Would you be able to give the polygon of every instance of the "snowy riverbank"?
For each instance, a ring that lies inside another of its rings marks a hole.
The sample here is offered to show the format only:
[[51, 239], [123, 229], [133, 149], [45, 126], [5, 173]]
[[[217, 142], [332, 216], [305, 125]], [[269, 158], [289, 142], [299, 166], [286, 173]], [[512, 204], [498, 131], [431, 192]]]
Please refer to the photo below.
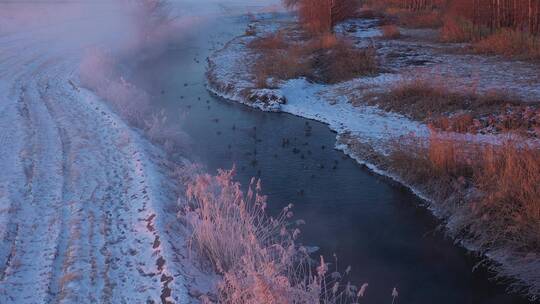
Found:
[[[303, 79], [294, 79], [274, 82], [272, 89], [257, 89], [256, 78], [249, 67], [258, 60], [258, 54], [247, 46], [250, 42], [293, 22], [289, 16], [273, 19], [269, 16], [261, 16], [250, 28], [247, 34], [236, 38], [209, 58], [208, 87], [210, 91], [229, 100], [239, 102], [264, 111], [284, 112], [325, 123], [338, 134], [336, 147], [377, 173], [388, 176], [403, 184], [402, 180], [392, 172], [385, 171], [384, 160], [393, 147], [392, 143], [411, 134], [418, 138], [427, 138], [430, 130], [425, 123], [414, 121], [402, 115], [384, 111], [375, 106], [352, 104], [369, 93], [385, 91], [411, 73], [421, 71], [432, 77], [450, 77], [456, 90], [474, 83], [477, 92], [487, 92], [494, 88], [506, 88], [524, 100], [540, 100], [539, 82], [535, 67], [522, 62], [502, 61], [498, 58], [461, 54], [449, 50], [455, 47], [413, 39], [378, 41], [382, 46], [378, 49], [384, 58], [385, 72], [374, 77], [366, 77], [331, 85], [313, 83]], [[516, 278], [530, 287], [531, 293], [540, 292], [540, 278], [531, 274], [530, 269], [540, 269], [538, 258], [514, 256], [512, 248], [505, 251], [487, 252], [486, 256], [500, 265], [497, 269], [502, 273]], [[355, 40], [356, 45], [364, 45], [381, 35], [375, 20], [360, 20], [349, 21], [337, 27], [337, 31]], [[450, 214], [421, 189], [408, 186], [415, 193], [425, 199], [433, 213], [447, 221], [451, 225], [454, 215]], [[496, 135], [448, 134], [446, 135], [469, 142], [499, 142], [503, 137]], [[473, 251], [475, 244], [462, 244]]]

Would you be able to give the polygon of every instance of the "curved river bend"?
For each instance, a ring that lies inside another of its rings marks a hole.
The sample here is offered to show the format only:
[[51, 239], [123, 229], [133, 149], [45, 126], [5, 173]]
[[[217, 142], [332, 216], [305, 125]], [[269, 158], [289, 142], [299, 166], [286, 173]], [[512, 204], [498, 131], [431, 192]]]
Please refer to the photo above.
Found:
[[[209, 172], [236, 164], [239, 181], [246, 186], [252, 176], [260, 176], [263, 183], [263, 192], [269, 196], [269, 206], [277, 210], [289, 203], [295, 203], [295, 217], [306, 220], [302, 240], [307, 245], [315, 245], [321, 248], [320, 253], [330, 258], [334, 252], [338, 255], [341, 271], [350, 264], [352, 268], [351, 282], [357, 285], [369, 282], [365, 303], [391, 303], [391, 291], [394, 286], [400, 291], [399, 303], [432, 304], [486, 304], [529, 303], [525, 299], [505, 294], [505, 286], [490, 282], [489, 275], [483, 269], [471, 270], [478, 261], [448, 239], [438, 229], [438, 223], [418, 198], [406, 190], [374, 174], [334, 149], [335, 135], [323, 124], [286, 114], [262, 112], [212, 96], [205, 89], [206, 56], [243, 31], [248, 21], [245, 17], [228, 16], [216, 18], [193, 26], [189, 34], [184, 34], [182, 40], [170, 45], [163, 55], [142, 63], [135, 71], [134, 81], [153, 95], [157, 104], [165, 109], [169, 119], [178, 119], [178, 125], [191, 136], [190, 154], [198, 157], [193, 160], [204, 164]], [[282, 145], [283, 139], [289, 139], [289, 145]]]

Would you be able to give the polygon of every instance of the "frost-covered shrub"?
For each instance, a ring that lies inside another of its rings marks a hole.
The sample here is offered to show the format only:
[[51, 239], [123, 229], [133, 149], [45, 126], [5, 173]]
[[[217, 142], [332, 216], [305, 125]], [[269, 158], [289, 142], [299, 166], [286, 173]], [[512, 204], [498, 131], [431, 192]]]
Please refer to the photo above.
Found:
[[[186, 220], [193, 232], [191, 240], [193, 248], [223, 277], [219, 285], [219, 302], [232, 304], [289, 303], [353, 303], [363, 296], [367, 284], [359, 290], [349, 282], [345, 283], [342, 275], [330, 269], [322, 256], [318, 265], [313, 265], [306, 248], [297, 244], [296, 240], [300, 233], [298, 226], [301, 222], [292, 223], [292, 205], [286, 206], [276, 218], [266, 215], [266, 197], [260, 194], [261, 189], [260, 182], [253, 178], [246, 196], [241, 190], [239, 183], [233, 181], [234, 170], [226, 171], [220, 170], [217, 176], [201, 175], [188, 185], [187, 195], [188, 199], [184, 214], [179, 215]], [[349, 273], [350, 268], [344, 272]]]
[[389, 158], [389, 169], [399, 175], [402, 180], [422, 191], [435, 201], [434, 207], [447, 217], [449, 231], [452, 235], [491, 257], [506, 265], [490, 264], [500, 275], [517, 279], [511, 286], [517, 290], [535, 297], [540, 293], [540, 265], [537, 254], [540, 250], [540, 165], [540, 150], [537, 145], [513, 137], [496, 144], [477, 143], [453, 138], [443, 133], [432, 132], [429, 140], [412, 136], [398, 139]]
[[80, 66], [80, 79], [83, 86], [92, 90], [100, 97], [108, 101], [119, 114], [130, 123], [138, 127], [144, 127], [144, 117], [150, 114], [150, 100], [148, 94], [127, 81], [117, 72], [114, 60], [111, 55], [97, 49], [93, 49], [86, 54], [83, 59]]

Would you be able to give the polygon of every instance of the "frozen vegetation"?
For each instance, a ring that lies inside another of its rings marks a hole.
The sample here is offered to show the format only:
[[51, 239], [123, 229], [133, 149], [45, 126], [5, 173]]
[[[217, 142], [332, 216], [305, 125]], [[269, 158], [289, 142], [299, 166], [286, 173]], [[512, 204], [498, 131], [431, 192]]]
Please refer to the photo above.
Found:
[[[337, 133], [337, 148], [379, 173], [388, 176], [411, 187], [414, 192], [426, 200], [435, 214], [447, 220], [449, 232], [470, 249], [481, 251], [495, 262], [494, 269], [501, 275], [519, 279], [515, 289], [528, 293], [533, 297], [540, 292], [539, 263], [535, 250], [533, 236], [525, 242], [532, 246], [524, 252], [508, 242], [486, 244], [493, 235], [481, 240], [487, 235], [468, 237], [470, 227], [463, 212], [467, 209], [451, 208], [439, 202], [455, 204], [458, 196], [448, 197], [436, 192], [442, 189], [420, 183], [392, 163], [397, 154], [403, 152], [401, 144], [412, 138], [422, 146], [436, 142], [432, 128], [426, 121], [416, 119], [412, 116], [384, 110], [377, 102], [377, 98], [394, 90], [408, 81], [417, 78], [427, 79], [450, 88], [450, 92], [473, 92], [480, 95], [503, 91], [524, 103], [526, 109], [528, 101], [532, 104], [540, 99], [538, 64], [505, 59], [500, 57], [488, 57], [465, 53], [460, 44], [442, 44], [433, 39], [434, 30], [400, 29], [402, 39], [390, 39], [385, 37], [377, 19], [353, 19], [337, 24], [334, 29], [337, 36], [351, 40], [355, 48], [376, 48], [380, 71], [375, 74], [332, 83], [324, 83], [313, 77], [299, 77], [294, 75], [310, 75], [310, 71], [294, 71], [291, 78], [289, 71], [278, 71], [286, 77], [264, 79], [263, 83], [256, 67], [270, 47], [295, 54], [295, 37], [302, 37], [297, 32], [296, 17], [284, 15], [276, 16], [261, 15], [248, 28], [245, 34], [234, 39], [209, 58], [208, 83], [209, 90], [228, 99], [267, 111], [280, 111], [324, 122]], [[507, 136], [489, 129], [484, 132], [441, 132], [443, 138], [471, 146], [485, 144], [506, 145]], [[468, 192], [462, 199], [466, 201], [475, 198], [476, 189]], [[524, 140], [536, 148], [538, 143], [534, 132], [531, 138]], [[277, 96], [284, 102], [278, 104], [268, 101]], [[413, 162], [412, 158], [400, 158], [405, 162], [410, 161], [422, 168], [422, 164]], [[271, 43], [267, 48], [252, 46], [256, 44]], [[532, 199], [528, 202], [535, 205], [538, 200]], [[287, 49], [287, 43], [294, 46]], [[533, 186], [530, 193], [536, 193]], [[275, 61], [278, 66], [284, 63]], [[531, 164], [528, 168], [536, 168]], [[533, 220], [536, 228], [537, 220]]]

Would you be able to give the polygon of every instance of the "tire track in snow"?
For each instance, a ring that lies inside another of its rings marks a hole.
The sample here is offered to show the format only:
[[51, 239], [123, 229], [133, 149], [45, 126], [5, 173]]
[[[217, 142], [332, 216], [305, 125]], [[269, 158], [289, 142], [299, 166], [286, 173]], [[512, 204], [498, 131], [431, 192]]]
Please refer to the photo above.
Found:
[[2, 230], [0, 246], [0, 303], [186, 303], [183, 278], [174, 274], [182, 272], [174, 262], [168, 233], [163, 233], [163, 201], [169, 199], [160, 186], [164, 177], [148, 154], [153, 148], [135, 131], [131, 129], [98, 98], [87, 91], [74, 86], [79, 59], [72, 49], [60, 50], [47, 48], [48, 40], [34, 42], [22, 34], [20, 38], [0, 37], [0, 45], [6, 46], [0, 58], [0, 136], [0, 224]]

